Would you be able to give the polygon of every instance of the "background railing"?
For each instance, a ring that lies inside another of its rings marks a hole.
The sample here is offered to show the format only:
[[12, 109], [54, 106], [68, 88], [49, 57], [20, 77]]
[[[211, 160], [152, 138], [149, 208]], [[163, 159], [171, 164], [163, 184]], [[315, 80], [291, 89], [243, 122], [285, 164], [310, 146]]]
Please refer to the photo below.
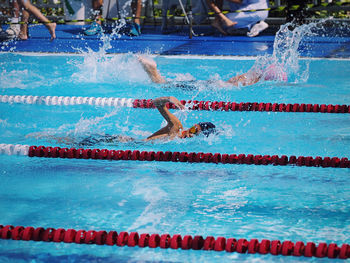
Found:
[[[62, 21], [75, 19], [82, 20], [91, 18], [91, 0], [32, 0], [32, 3], [39, 8], [41, 12], [51, 20], [60, 20]], [[166, 12], [168, 18], [175, 16], [177, 23], [183, 21], [183, 13], [180, 7], [178, 0], [145, 0], [143, 3], [143, 22], [147, 24], [159, 24], [164, 16], [164, 12]], [[312, 12], [308, 12], [308, 17], [312, 19], [323, 18], [331, 16], [338, 19], [350, 20], [350, 9], [349, 5], [343, 5], [350, 2], [348, 0], [310, 0], [306, 3], [316, 5], [311, 8]], [[283, 21], [287, 15], [287, 9], [279, 10], [277, 7], [286, 6], [288, 2], [287, 0], [269, 0], [270, 7], [269, 18], [270, 22], [283, 23]], [[3, 23], [9, 20], [12, 16], [12, 10], [10, 0], [0, 0], [0, 22]], [[113, 18], [113, 14], [106, 11], [111, 5], [111, 3], [115, 5], [116, 1], [120, 1], [125, 3], [126, 0], [105, 0], [103, 13], [104, 17]], [[168, 6], [175, 6], [173, 12], [169, 14], [169, 10], [164, 9], [164, 3]], [[183, 6], [187, 6], [188, 0], [182, 0]], [[224, 4], [224, 10], [229, 10], [228, 5]], [[192, 6], [195, 6], [197, 0], [192, 0]], [[203, 23], [209, 22], [210, 18], [209, 19]], [[124, 4], [119, 4], [120, 8]], [[130, 13], [128, 10], [126, 13]]]
[[[37, 7], [39, 8], [42, 13], [50, 19], [64, 19], [65, 17], [64, 6], [64, 2], [62, 2], [55, 0], [32, 0], [31, 2]], [[9, 0], [0, 0], [0, 17], [2, 21], [4, 21], [12, 17], [12, 6]]]

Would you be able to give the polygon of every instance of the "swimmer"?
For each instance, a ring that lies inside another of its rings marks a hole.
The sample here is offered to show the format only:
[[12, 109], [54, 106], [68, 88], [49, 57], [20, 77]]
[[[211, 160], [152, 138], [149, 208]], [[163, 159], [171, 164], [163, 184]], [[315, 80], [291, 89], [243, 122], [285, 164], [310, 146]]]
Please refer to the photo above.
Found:
[[[159, 140], [173, 140], [177, 138], [183, 139], [186, 138], [190, 138], [202, 134], [207, 137], [211, 134], [216, 134], [216, 126], [210, 122], [198, 122], [188, 129], [184, 129], [180, 120], [173, 114], [169, 110], [166, 106], [167, 103], [172, 103], [179, 109], [184, 110], [185, 108], [177, 98], [171, 96], [169, 97], [160, 97], [153, 100], [153, 102], [157, 109], [167, 122], [166, 126], [163, 127], [148, 137], [142, 140], [144, 142]], [[91, 146], [98, 143], [118, 144], [119, 143], [136, 142], [134, 138], [128, 136], [114, 135], [92, 135], [78, 142], [75, 139], [68, 136], [62, 137], [58, 137], [41, 133], [31, 133], [25, 137], [46, 138], [52, 140], [54, 140], [59, 143], [70, 144], [76, 144], [82, 146]]]
[[212, 134], [216, 132], [216, 127], [213, 123], [209, 122], [200, 122], [194, 125], [188, 129], [184, 129], [182, 124], [178, 118], [170, 112], [166, 105], [169, 102], [174, 104], [178, 109], [184, 110], [185, 108], [179, 100], [172, 96], [168, 97], [161, 97], [154, 100], [153, 102], [161, 114], [167, 122], [167, 125], [156, 132], [152, 134], [152, 135], [145, 139], [146, 141], [158, 139], [170, 139], [181, 138], [190, 138], [197, 135], [202, 134], [208, 137], [211, 133]]
[[[282, 71], [278, 72], [277, 66], [273, 65], [268, 66], [264, 71], [251, 69], [247, 72], [243, 74], [235, 76], [224, 82], [219, 80], [215, 82], [220, 85], [224, 85], [243, 86], [247, 86], [252, 85], [262, 80], [277, 80], [282, 79], [283, 81], [287, 81], [287, 77], [286, 73]], [[169, 82], [162, 76], [157, 68], [157, 65], [155, 61], [147, 58], [143, 56], [139, 55], [138, 58], [139, 61], [150, 78], [154, 83], [165, 84]], [[208, 80], [208, 83], [213, 83], [213, 80]]]

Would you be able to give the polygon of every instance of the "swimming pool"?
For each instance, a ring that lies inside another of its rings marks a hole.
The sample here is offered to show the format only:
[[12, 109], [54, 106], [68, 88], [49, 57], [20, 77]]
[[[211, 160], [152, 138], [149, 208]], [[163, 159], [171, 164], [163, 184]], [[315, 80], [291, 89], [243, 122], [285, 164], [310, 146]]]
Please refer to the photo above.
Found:
[[[264, 166], [229, 164], [210, 164], [126, 161], [48, 159], [0, 155], [1, 167], [0, 208], [4, 224], [44, 227], [125, 231], [143, 233], [163, 233], [187, 235], [219, 236], [252, 239], [286, 240], [307, 242], [350, 243], [350, 238], [348, 169], [288, 166]], [[263, 82], [247, 87], [220, 87], [216, 85], [207, 85], [200, 80], [213, 79], [227, 79], [235, 74], [247, 71], [254, 63], [256, 58], [246, 57], [222, 57], [154, 56], [160, 70], [168, 79], [197, 81], [195, 88], [183, 89], [151, 83], [133, 54], [107, 55], [103, 52], [89, 52], [82, 55], [53, 55], [1, 53], [0, 84], [3, 94], [12, 95], [110, 97], [148, 99], [170, 95], [186, 100], [322, 104], [349, 104], [350, 62], [346, 59], [301, 59], [296, 70], [289, 72], [289, 82]], [[113, 144], [96, 144], [93, 148], [126, 149], [145, 151], [173, 151], [275, 155], [348, 157], [350, 123], [348, 114], [285, 112], [174, 111], [187, 128], [199, 121], [213, 121], [219, 128], [219, 133], [213, 136], [163, 142], [145, 143], [140, 141], [162, 126], [162, 118], [156, 109], [149, 109], [83, 105], [57, 106], [0, 103], [1, 143], [71, 147], [79, 140], [91, 134], [120, 134], [138, 138], [136, 142]], [[39, 262], [53, 261], [140, 262], [229, 262], [283, 262], [328, 261], [329, 259], [305, 258], [190, 250], [176, 250], [53, 243], [0, 240], [1, 260], [22, 262], [32, 260]], [[59, 142], [51, 137], [69, 136], [75, 141], [68, 144]]]

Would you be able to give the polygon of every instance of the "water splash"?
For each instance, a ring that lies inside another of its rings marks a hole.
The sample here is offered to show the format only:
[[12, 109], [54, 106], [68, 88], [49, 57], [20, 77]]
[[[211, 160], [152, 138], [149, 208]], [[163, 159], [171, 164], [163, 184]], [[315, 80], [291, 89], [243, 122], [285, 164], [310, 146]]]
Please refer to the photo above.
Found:
[[[24, 78], [29, 79], [30, 77], [27, 69], [23, 70], [17, 70], [7, 71], [6, 69], [0, 73], [0, 84], [3, 89], [16, 88], [22, 89], [26, 89], [27, 88], [27, 84], [23, 82], [27, 81]], [[18, 77], [21, 76], [21, 78]]]
[[150, 80], [140, 64], [135, 56], [131, 54], [116, 55], [110, 56], [106, 55], [105, 50], [101, 49], [97, 52], [90, 50], [84, 54], [83, 58], [83, 62], [79, 61], [73, 62], [78, 69], [77, 72], [73, 73], [71, 77], [75, 82], [79, 83], [83, 82], [90, 83], [110, 83], [114, 84], [120, 82], [136, 83]]
[[90, 135], [95, 134], [103, 134], [105, 129], [112, 125], [109, 123], [103, 123], [103, 121], [107, 120], [117, 114], [120, 108], [116, 108], [111, 112], [107, 113], [102, 116], [87, 118], [81, 117], [77, 123], [67, 123], [62, 125], [57, 128], [47, 128], [41, 132], [34, 132], [26, 135], [26, 138], [44, 139], [48, 142], [53, 143], [61, 143], [69, 145], [73, 145], [78, 141]]
[[[121, 38], [124, 29], [127, 24], [126, 20], [123, 18], [113, 24], [111, 34], [102, 33], [100, 40], [102, 43], [99, 47], [99, 51], [94, 51], [88, 47], [87, 50], [80, 49], [78, 50], [83, 56], [83, 62], [74, 60], [70, 62], [77, 67], [78, 71], [72, 74], [72, 79], [78, 83], [82, 82], [95, 83], [114, 83], [122, 81], [122, 82], [135, 83], [150, 80], [140, 64], [132, 53], [112, 55], [108, 54], [108, 50], [112, 48], [112, 40], [116, 38]], [[131, 5], [131, 1], [127, 1], [123, 7], [121, 16], [125, 18], [127, 14], [124, 7]]]
[[132, 224], [128, 229], [129, 231], [133, 231], [137, 229], [144, 232], [156, 232], [158, 227], [161, 222], [167, 215], [166, 211], [162, 207], [160, 204], [164, 202], [164, 200], [168, 199], [168, 194], [164, 190], [159, 187], [155, 186], [150, 186], [150, 182], [145, 178], [137, 181], [133, 186], [133, 195], [138, 196], [138, 195], [142, 196], [143, 200], [147, 205], [139, 216]]
[[[325, 36], [325, 31], [330, 30], [324, 26], [328, 23], [328, 20], [322, 20], [320, 21], [296, 26], [291, 23], [289, 23], [282, 25], [276, 34], [273, 46], [273, 51], [272, 55], [266, 55], [258, 57], [254, 65], [251, 70], [262, 74], [262, 79], [267, 79], [271, 78], [269, 70], [269, 67], [273, 66], [273, 79], [281, 82], [286, 81], [285, 73], [287, 76], [289, 83], [303, 83], [307, 81], [309, 76], [309, 62], [300, 63], [300, 52], [301, 44], [305, 41], [305, 46], [303, 51], [307, 54], [312, 52], [312, 42], [314, 41], [314, 37], [321, 35]], [[310, 43], [306, 44], [306, 40]]]
[[[273, 53], [258, 57], [249, 72], [257, 72], [262, 75], [262, 79], [280, 82], [284, 82], [288, 79], [289, 83], [307, 82], [308, 78], [309, 66], [308, 61], [300, 65], [299, 60], [300, 55], [299, 49], [302, 42], [307, 37], [319, 35], [322, 28], [326, 20], [322, 21], [316, 22], [295, 27], [290, 23], [283, 25], [276, 34], [273, 46]], [[126, 82], [141, 83], [139, 82], [150, 81], [136, 57], [132, 53], [112, 56], [106, 54], [111, 47], [112, 49], [111, 40], [116, 37], [120, 38], [122, 30], [127, 22], [121, 18], [119, 23], [114, 27], [111, 34], [102, 34], [101, 38], [102, 44], [97, 52], [90, 49], [86, 52], [81, 51], [84, 61], [75, 63], [79, 71], [71, 76], [78, 82], [107, 83]], [[168, 73], [172, 82], [180, 82], [184, 81], [197, 82], [199, 90], [203, 86], [196, 78], [189, 73]], [[220, 85], [221, 76], [213, 75], [209, 76], [211, 81], [221, 88], [228, 89], [227, 85]], [[307, 48], [311, 49], [313, 47], [309, 46]]]
[[114, 108], [112, 112], [107, 113], [101, 117], [87, 118], [82, 117], [79, 121], [78, 123], [74, 124], [74, 129], [75, 130], [71, 131], [76, 138], [76, 136], [85, 135], [91, 133], [91, 130], [98, 131], [102, 129], [103, 129], [103, 125], [101, 125], [102, 122], [116, 115], [120, 109], [121, 108]]
[[172, 78], [171, 81], [176, 81], [180, 82], [185, 81], [194, 81], [197, 79], [189, 73], [184, 73], [186, 74], [180, 73], [169, 73], [168, 75], [176, 78]]

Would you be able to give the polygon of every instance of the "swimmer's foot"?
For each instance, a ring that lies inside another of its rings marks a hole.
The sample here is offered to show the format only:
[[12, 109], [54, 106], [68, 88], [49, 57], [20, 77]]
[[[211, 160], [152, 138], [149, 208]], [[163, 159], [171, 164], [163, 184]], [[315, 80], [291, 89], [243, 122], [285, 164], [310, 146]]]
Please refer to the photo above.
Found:
[[55, 39], [56, 37], [55, 31], [56, 27], [56, 23], [50, 23], [46, 24], [46, 26], [48, 29], [50, 33], [51, 37], [51, 41]]
[[165, 83], [166, 81], [160, 74], [158, 70], [157, 69], [157, 65], [155, 61], [139, 55], [138, 58], [139, 61], [143, 67], [146, 72], [149, 76], [153, 82], [158, 83]]

